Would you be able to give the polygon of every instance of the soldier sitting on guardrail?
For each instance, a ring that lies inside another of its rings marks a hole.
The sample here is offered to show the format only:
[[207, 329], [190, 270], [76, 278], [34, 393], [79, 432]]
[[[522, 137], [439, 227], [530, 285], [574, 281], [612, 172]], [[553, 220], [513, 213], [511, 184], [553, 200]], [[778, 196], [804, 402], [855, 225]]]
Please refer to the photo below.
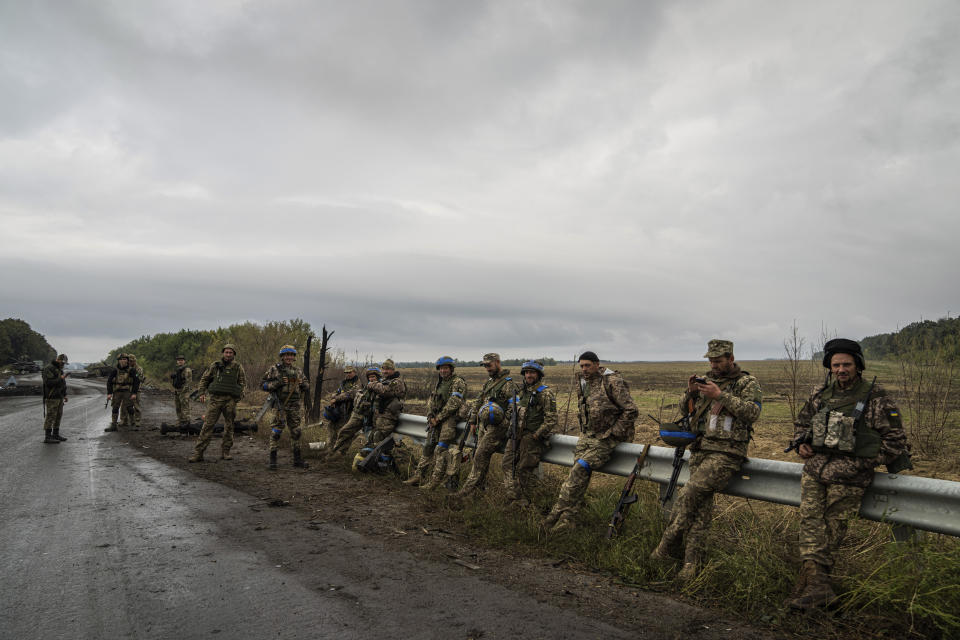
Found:
[[836, 597], [829, 577], [834, 563], [833, 555], [846, 533], [848, 521], [858, 514], [866, 488], [872, 483], [876, 466], [884, 464], [892, 474], [912, 467], [909, 457], [910, 450], [898, 408], [882, 387], [862, 379], [865, 363], [860, 345], [854, 341], [840, 338], [828, 341], [824, 346], [823, 366], [829, 370], [827, 382], [809, 398], [797, 416], [795, 427], [795, 438], [787, 450], [794, 449], [805, 460], [801, 480], [801, 489], [799, 549], [802, 566], [793, 593], [784, 604], [793, 609], [804, 610], [831, 604]]

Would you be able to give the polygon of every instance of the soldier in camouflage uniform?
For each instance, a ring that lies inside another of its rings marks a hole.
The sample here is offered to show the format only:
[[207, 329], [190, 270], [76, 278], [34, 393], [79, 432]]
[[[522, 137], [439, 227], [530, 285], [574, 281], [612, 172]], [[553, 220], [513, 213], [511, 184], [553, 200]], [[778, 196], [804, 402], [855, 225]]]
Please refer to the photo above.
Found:
[[715, 493], [722, 490], [745, 461], [753, 424], [759, 417], [762, 405], [761, 387], [756, 378], [741, 369], [735, 361], [732, 341], [714, 339], [709, 341], [706, 356], [712, 368], [704, 377], [691, 375], [681, 406], [690, 411], [690, 426], [700, 436], [690, 448], [689, 479], [680, 492], [661, 540], [651, 555], [651, 559], [659, 562], [683, 558], [683, 566], [677, 577], [682, 581], [690, 581], [698, 575], [704, 560], [707, 533], [711, 522]]
[[189, 388], [192, 381], [192, 369], [186, 366], [186, 358], [182, 355], [176, 356], [176, 371], [170, 376], [174, 391], [175, 408], [178, 420], [178, 425], [182, 427], [190, 424], [190, 411]]
[[[326, 447], [332, 447], [339, 431], [346, 423], [352, 414], [355, 396], [362, 385], [354, 367], [348, 365], [343, 369], [344, 377], [330, 401], [330, 405], [324, 409], [324, 417], [327, 421], [326, 426], [327, 434]], [[332, 408], [336, 413], [330, 413]]]
[[609, 460], [617, 443], [633, 441], [638, 410], [630, 395], [629, 386], [619, 373], [600, 365], [598, 356], [590, 350], [580, 356], [579, 363], [580, 370], [577, 375], [578, 413], [581, 435], [574, 451], [574, 464], [568, 477], [561, 487], [557, 501], [543, 523], [544, 528], [552, 533], [575, 528], [575, 517], [581, 508], [590, 479], [593, 470], [602, 466]]
[[139, 393], [140, 380], [131, 366], [128, 355], [121, 353], [117, 359], [117, 367], [110, 372], [107, 381], [107, 388], [108, 400], [112, 401], [111, 425], [103, 431], [113, 432], [118, 430], [118, 415], [122, 413], [126, 422], [133, 409], [133, 402]]
[[912, 467], [909, 458], [910, 449], [902, 424], [899, 410], [884, 388], [862, 378], [865, 364], [860, 344], [848, 339], [832, 339], [824, 345], [823, 366], [831, 371], [827, 383], [809, 398], [797, 416], [793, 443], [804, 462], [801, 485], [799, 549], [802, 565], [799, 577], [793, 593], [786, 603], [790, 608], [804, 610], [830, 604], [835, 598], [829, 573], [834, 565], [834, 553], [846, 533], [848, 521], [857, 516], [865, 490], [873, 480], [876, 467], [883, 463], [892, 474]]
[[328, 460], [337, 457], [341, 457], [345, 454], [345, 450], [350, 444], [361, 429], [368, 428], [372, 430], [374, 426], [377, 396], [375, 391], [370, 388], [371, 384], [379, 383], [382, 377], [381, 369], [374, 364], [365, 369], [364, 375], [367, 381], [367, 386], [359, 388], [355, 397], [353, 410], [347, 423], [341, 428], [333, 445], [327, 449], [326, 456]]
[[507, 369], [501, 369], [501, 358], [496, 352], [483, 355], [482, 364], [489, 376], [477, 398], [471, 406], [468, 419], [468, 429], [477, 431], [478, 439], [470, 472], [458, 496], [465, 497], [484, 487], [487, 473], [492, 456], [503, 444], [506, 437], [517, 389]]
[[443, 356], [436, 361], [438, 379], [434, 390], [428, 399], [427, 410], [428, 431], [422, 454], [415, 472], [404, 484], [415, 484], [425, 479], [436, 452], [436, 462], [430, 480], [421, 486], [425, 489], [434, 489], [446, 480], [454, 487], [454, 478], [459, 479], [461, 455], [457, 442], [457, 424], [460, 410], [464, 403], [467, 390], [466, 381], [460, 376], [455, 374], [455, 360], [448, 356]]
[[403, 409], [403, 401], [406, 391], [406, 386], [392, 359], [386, 359], [381, 366], [383, 376], [381, 380], [367, 383], [366, 388], [374, 393], [376, 398], [374, 405], [373, 430], [369, 435], [367, 442], [368, 445], [374, 446], [393, 433], [396, 428], [401, 413]]
[[522, 506], [528, 506], [530, 501], [522, 494], [529, 493], [537, 478], [536, 471], [551, 434], [557, 427], [557, 414], [555, 394], [548, 386], [542, 383], [544, 373], [542, 363], [534, 361], [523, 362], [521, 370], [524, 383], [517, 400], [518, 416], [517, 433], [517, 451], [514, 450], [514, 441], [508, 437], [502, 461], [502, 468], [508, 500]]
[[[120, 426], [133, 426], [139, 429], [142, 421], [141, 394], [138, 393], [131, 396], [131, 402], [132, 410], [129, 414], [130, 418], [130, 423], [125, 422]], [[146, 379], [143, 368], [137, 365], [136, 357], [132, 352], [129, 356], [130, 366], [138, 379], [139, 386], [142, 386]], [[126, 420], [126, 416], [124, 416], [123, 420]]]
[[43, 426], [45, 434], [44, 443], [59, 443], [68, 439], [59, 434], [59, 429], [62, 417], [63, 405], [68, 401], [66, 379], [69, 373], [64, 373], [63, 369], [69, 360], [65, 354], [61, 354], [43, 369], [41, 374], [45, 413], [45, 417]]
[[195, 453], [188, 459], [191, 463], [203, 461], [203, 454], [212, 439], [214, 427], [221, 414], [224, 419], [224, 426], [221, 445], [221, 459], [228, 460], [232, 459], [230, 452], [232, 445], [237, 402], [243, 397], [245, 389], [245, 372], [242, 366], [235, 361], [236, 349], [233, 344], [226, 344], [222, 350], [221, 359], [211, 364], [201, 377], [198, 389], [198, 398], [201, 403], [205, 402], [207, 390], [212, 394], [204, 418], [204, 422], [195, 447]]
[[262, 375], [261, 384], [263, 390], [274, 394], [277, 400], [275, 417], [270, 439], [269, 470], [276, 470], [279, 441], [284, 427], [289, 428], [292, 445], [293, 467], [306, 468], [307, 464], [302, 459], [300, 442], [302, 414], [300, 409], [301, 393], [306, 393], [309, 389], [309, 384], [302, 370], [293, 364], [298, 353], [292, 345], [283, 345], [279, 351], [281, 362], [275, 364]]

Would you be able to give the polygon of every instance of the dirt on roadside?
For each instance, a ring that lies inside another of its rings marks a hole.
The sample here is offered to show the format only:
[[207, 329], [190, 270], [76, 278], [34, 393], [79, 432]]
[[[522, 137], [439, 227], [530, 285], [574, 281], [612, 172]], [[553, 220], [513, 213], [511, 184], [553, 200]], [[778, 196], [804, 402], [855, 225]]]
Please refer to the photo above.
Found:
[[[280, 467], [276, 472], [267, 469], [268, 454], [265, 440], [246, 434], [236, 434], [231, 461], [219, 460], [220, 440], [217, 436], [206, 451], [207, 462], [188, 464], [196, 437], [160, 432], [161, 422], [174, 423], [176, 419], [170, 394], [148, 393], [143, 402], [143, 426], [138, 430], [123, 430], [116, 436], [138, 450], [171, 466], [190, 471], [200, 477], [237, 489], [268, 503], [277, 501], [302, 515], [303, 521], [334, 523], [421, 558], [440, 563], [454, 563], [480, 573], [492, 582], [533, 595], [537, 600], [570, 609], [625, 629], [655, 628], [682, 637], [747, 639], [785, 636], [774, 629], [756, 629], [718, 617], [718, 613], [631, 585], [622, 584], [613, 576], [555, 558], [541, 558], [510, 554], [509, 550], [481, 547], [449, 524], [450, 518], [439, 516], [437, 503], [413, 487], [406, 487], [396, 478], [352, 474], [346, 460], [327, 466], [313, 459], [308, 470], [292, 468], [289, 444], [280, 450]], [[443, 522], [444, 529], [432, 523]]]

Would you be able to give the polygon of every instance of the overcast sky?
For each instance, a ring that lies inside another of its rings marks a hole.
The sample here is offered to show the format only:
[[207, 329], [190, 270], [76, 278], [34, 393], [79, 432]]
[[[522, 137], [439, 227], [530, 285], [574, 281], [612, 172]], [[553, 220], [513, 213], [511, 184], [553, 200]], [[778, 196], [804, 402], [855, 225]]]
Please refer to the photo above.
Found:
[[505, 355], [570, 357], [588, 347], [605, 359], [699, 359], [710, 337], [732, 338], [739, 358], [779, 357], [792, 320], [813, 341], [824, 324], [830, 332], [856, 339], [958, 311], [960, 115], [960, 3], [953, 1], [814, 2], [312, 1], [0, 2], [0, 317], [22, 317], [74, 360], [99, 360], [110, 349], [144, 334], [298, 317], [337, 330], [333, 345], [351, 354], [424, 360], [447, 354], [472, 360], [493, 349]]

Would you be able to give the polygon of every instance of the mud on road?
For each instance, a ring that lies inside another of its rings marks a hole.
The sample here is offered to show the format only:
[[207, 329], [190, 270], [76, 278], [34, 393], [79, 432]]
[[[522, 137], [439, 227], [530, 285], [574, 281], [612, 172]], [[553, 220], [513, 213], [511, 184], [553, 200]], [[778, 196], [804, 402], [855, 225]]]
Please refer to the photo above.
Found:
[[[196, 438], [177, 434], [160, 435], [159, 424], [176, 422], [171, 396], [150, 392], [143, 401], [143, 424], [139, 430], [125, 430], [111, 436], [164, 463], [249, 494], [267, 508], [280, 505], [299, 516], [286, 539], [294, 546], [302, 539], [303, 555], [315, 553], [303, 535], [303, 526], [332, 523], [377, 541], [387, 548], [410, 553], [420, 560], [449, 564], [507, 588], [529, 594], [539, 601], [602, 620], [615, 627], [661, 637], [733, 638], [738, 639], [779, 637], [775, 629], [756, 629], [718, 617], [718, 613], [619, 582], [612, 576], [558, 559], [514, 555], [503, 549], [486, 548], [467, 538], [465, 531], [458, 531], [440, 501], [400, 482], [398, 478], [352, 474], [347, 460], [327, 467], [312, 459], [307, 470], [292, 468], [289, 445], [284, 437], [277, 471], [267, 470], [267, 441], [250, 435], [236, 435], [231, 461], [219, 460], [220, 442], [216, 437], [206, 451], [206, 463], [188, 463]], [[406, 576], [414, 584], [417, 576]]]

